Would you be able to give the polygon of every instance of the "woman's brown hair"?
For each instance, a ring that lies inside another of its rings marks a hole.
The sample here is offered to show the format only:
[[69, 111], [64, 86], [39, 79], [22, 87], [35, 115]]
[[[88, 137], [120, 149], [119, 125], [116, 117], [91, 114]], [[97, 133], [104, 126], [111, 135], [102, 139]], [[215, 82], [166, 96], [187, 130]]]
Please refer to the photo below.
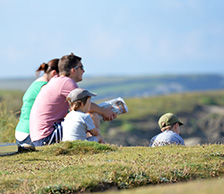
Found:
[[39, 76], [40, 72], [43, 71], [48, 74], [49, 73], [53, 70], [54, 70], [59, 74], [58, 64], [59, 60], [60, 59], [53, 59], [51, 60], [47, 63], [42, 63], [36, 71], [37, 76]]

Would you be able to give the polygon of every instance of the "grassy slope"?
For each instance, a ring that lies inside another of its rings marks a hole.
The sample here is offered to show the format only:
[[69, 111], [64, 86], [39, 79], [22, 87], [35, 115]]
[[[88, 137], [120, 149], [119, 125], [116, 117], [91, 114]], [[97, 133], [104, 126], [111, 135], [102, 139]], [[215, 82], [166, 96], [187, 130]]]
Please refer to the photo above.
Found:
[[[127, 105], [130, 111], [127, 114], [121, 115], [115, 120], [111, 122], [103, 122], [100, 129], [104, 132], [104, 136], [109, 139], [108, 142], [121, 144], [120, 139], [124, 142], [129, 142], [126, 144], [137, 145], [146, 145], [148, 140], [146, 139], [155, 135], [159, 129], [157, 122], [159, 117], [166, 112], [172, 112], [178, 115], [184, 123], [182, 134], [184, 138], [195, 137], [204, 137], [201, 141], [205, 143], [211, 142], [214, 143], [216, 138], [210, 139], [208, 142], [208, 137], [210, 133], [206, 128], [212, 128], [215, 133], [218, 131], [223, 131], [222, 127], [223, 115], [222, 113], [216, 114], [207, 112], [201, 109], [203, 107], [220, 107], [220, 110], [224, 105], [224, 90], [218, 91], [211, 91], [201, 92], [187, 93], [175, 94], [163, 96], [157, 96], [145, 98], [135, 98], [125, 99]], [[127, 139], [119, 137], [114, 140], [117, 142], [111, 142], [107, 133], [111, 136], [115, 136], [119, 132], [126, 132], [130, 135], [137, 136], [142, 139], [141, 144], [137, 141], [133, 144]], [[207, 120], [210, 122], [208, 127], [206, 127]], [[142, 133], [146, 136], [141, 136]]]
[[[204, 180], [190, 181], [188, 182], [175, 184], [163, 185], [157, 185], [153, 187], [151, 186], [147, 186], [130, 190], [123, 190], [118, 193], [121, 194], [144, 194], [148, 193], [159, 194], [205, 194], [223, 194], [224, 182], [224, 177], [221, 177], [223, 178]], [[103, 194], [112, 194], [116, 192], [114, 191], [106, 191], [108, 192], [103, 192]]]
[[190, 147], [174, 146], [168, 146], [155, 148], [143, 147], [118, 147], [110, 145], [102, 145], [91, 142], [75, 142], [67, 142], [45, 147], [39, 148], [38, 151], [8, 156], [0, 157], [0, 172], [1, 176], [0, 191], [13, 193], [44, 192], [49, 193], [59, 191], [73, 192], [84, 191], [97, 191], [111, 188], [121, 189], [134, 188], [140, 186], [174, 183], [198, 179], [203, 179], [219, 177], [223, 176], [224, 172], [224, 145], [207, 145]]
[[[58, 144], [58, 145], [42, 148], [36, 152], [19, 154], [11, 156], [0, 157], [0, 191], [15, 193], [28, 193], [32, 191], [49, 191], [52, 189], [67, 189], [70, 191], [93, 191], [110, 188], [113, 184], [115, 186], [111, 188], [133, 188], [142, 185], [176, 182], [181, 182], [187, 180], [221, 177], [224, 173], [224, 168], [223, 145], [209, 145], [190, 147], [166, 147], [160, 148], [138, 147], [95, 147], [88, 145], [73, 145], [69, 144], [65, 145]], [[127, 103], [129, 107], [129, 113], [121, 116], [117, 119], [126, 120], [135, 119], [149, 114], [160, 113], [171, 108], [175, 112], [191, 111], [194, 106], [198, 104], [212, 104], [222, 106], [224, 105], [224, 91], [183, 94], [146, 98], [127, 99]], [[18, 120], [17, 114], [21, 106], [22, 92], [4, 92], [0, 92], [0, 141], [14, 142], [14, 129]], [[144, 188], [140, 188], [137, 192], [145, 193], [145, 189], [149, 192], [161, 193], [171, 187], [175, 186], [175, 191], [184, 190], [189, 187], [182, 183], [173, 185]], [[223, 179], [211, 183], [217, 185], [217, 188], [209, 186], [211, 193], [218, 193], [223, 187]], [[206, 190], [208, 182], [191, 182], [192, 188], [202, 184], [202, 191]], [[135, 192], [135, 190], [130, 191]]]
[[144, 117], [147, 115], [153, 115], [157, 114], [160, 115], [166, 112], [180, 113], [181, 112], [190, 113], [194, 110], [195, 106], [202, 105], [213, 105], [224, 106], [224, 90], [219, 90], [221, 91], [213, 91], [197, 92], [185, 93], [175, 94], [163, 96], [158, 96], [146, 98], [135, 98], [127, 99], [126, 102], [129, 108], [129, 113], [124, 115], [122, 115], [122, 119], [136, 119]]

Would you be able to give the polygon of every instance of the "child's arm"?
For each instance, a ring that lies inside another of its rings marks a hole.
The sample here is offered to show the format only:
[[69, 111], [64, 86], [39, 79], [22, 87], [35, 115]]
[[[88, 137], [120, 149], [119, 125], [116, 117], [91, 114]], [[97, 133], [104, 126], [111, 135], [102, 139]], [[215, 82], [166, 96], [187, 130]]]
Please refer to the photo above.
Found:
[[88, 131], [91, 135], [96, 136], [99, 143], [103, 143], [104, 145], [105, 141], [102, 135], [101, 134], [99, 129], [95, 128], [93, 129], [89, 131]]

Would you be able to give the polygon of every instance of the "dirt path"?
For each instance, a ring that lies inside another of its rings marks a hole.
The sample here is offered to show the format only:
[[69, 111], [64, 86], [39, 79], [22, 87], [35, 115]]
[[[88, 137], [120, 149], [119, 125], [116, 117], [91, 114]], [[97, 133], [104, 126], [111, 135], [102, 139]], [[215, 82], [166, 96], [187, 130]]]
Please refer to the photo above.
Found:
[[209, 112], [210, 113], [214, 113], [223, 114], [224, 116], [224, 107], [220, 106], [208, 106], [204, 107], [205, 111]]

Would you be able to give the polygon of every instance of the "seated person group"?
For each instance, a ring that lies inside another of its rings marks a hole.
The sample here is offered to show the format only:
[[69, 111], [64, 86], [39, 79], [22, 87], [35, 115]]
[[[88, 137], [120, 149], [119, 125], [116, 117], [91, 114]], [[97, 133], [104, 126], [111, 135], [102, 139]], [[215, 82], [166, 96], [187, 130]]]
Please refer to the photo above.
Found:
[[[66, 55], [59, 59], [53, 59], [47, 63], [43, 63], [37, 70], [37, 73], [44, 70], [44, 74], [33, 82], [23, 96], [23, 106], [22, 104], [20, 119], [15, 130], [16, 143], [21, 146], [28, 145], [32, 147], [48, 145], [62, 141], [84, 140], [105, 143], [105, 141], [100, 131], [100, 120], [99, 115], [101, 115], [106, 122], [114, 119], [118, 116], [111, 110], [111, 107], [103, 108], [92, 102], [91, 101], [91, 97], [96, 95], [83, 88], [79, 88], [77, 84], [78, 82], [82, 81], [83, 72], [85, 72], [83, 64], [81, 62], [81, 58], [71, 53], [70, 55]], [[151, 139], [149, 145], [150, 147], [172, 144], [184, 145], [184, 140], [179, 136], [180, 130], [180, 126], [183, 125], [175, 115], [171, 113], [168, 113], [161, 116], [158, 123], [162, 132]]]

